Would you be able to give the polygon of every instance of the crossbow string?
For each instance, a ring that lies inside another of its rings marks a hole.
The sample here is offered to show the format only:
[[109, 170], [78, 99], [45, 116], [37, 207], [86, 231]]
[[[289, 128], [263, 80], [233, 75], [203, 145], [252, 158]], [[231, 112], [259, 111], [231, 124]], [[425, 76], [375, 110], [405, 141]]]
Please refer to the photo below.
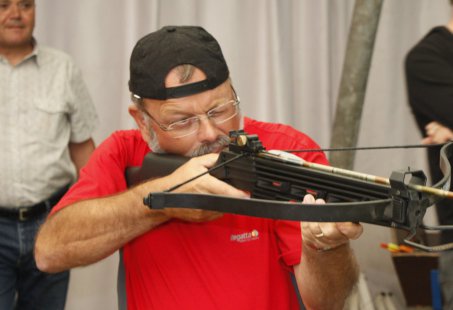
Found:
[[[360, 222], [402, 229], [408, 231], [405, 242], [415, 247], [428, 251], [440, 251], [453, 249], [453, 243], [436, 246], [427, 246], [412, 241], [419, 227], [424, 229], [437, 230], [453, 229], [453, 226], [424, 226], [423, 219], [427, 208], [444, 198], [453, 199], [453, 194], [450, 190], [451, 167], [449, 160], [453, 152], [453, 142], [442, 146], [440, 162], [444, 177], [438, 183], [431, 187], [426, 186], [426, 177], [423, 171], [402, 170], [394, 171], [389, 178], [380, 177], [344, 169], [308, 162], [288, 152], [276, 151], [266, 151], [256, 135], [249, 135], [242, 131], [231, 131], [230, 136], [231, 141], [227, 150], [221, 152], [217, 163], [203, 175], [207, 173], [251, 194], [251, 199], [241, 199], [218, 195], [183, 193], [172, 193], [175, 189], [202, 175], [196, 176], [163, 192], [150, 193], [143, 201], [152, 209], [175, 208], [192, 208], [266, 218], [300, 221], [323, 222]], [[149, 179], [168, 175], [190, 158], [166, 154], [150, 153], [145, 157], [141, 168], [135, 167], [129, 168], [126, 173], [129, 186]], [[302, 200], [307, 193], [326, 200], [326, 204], [303, 204]]]

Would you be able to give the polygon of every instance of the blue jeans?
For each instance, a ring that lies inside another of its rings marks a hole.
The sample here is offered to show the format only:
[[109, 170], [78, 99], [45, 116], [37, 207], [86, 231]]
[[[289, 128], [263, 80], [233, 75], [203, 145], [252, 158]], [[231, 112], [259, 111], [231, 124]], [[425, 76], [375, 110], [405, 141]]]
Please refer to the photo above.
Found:
[[60, 310], [64, 309], [68, 287], [69, 275], [69, 271], [55, 274], [47, 274], [42, 272], [37, 269], [33, 254], [35, 237], [40, 226], [46, 218], [47, 212], [40, 216], [23, 222], [16, 220], [0, 217], [0, 309], [5, 310], [41, 309], [50, 310]]

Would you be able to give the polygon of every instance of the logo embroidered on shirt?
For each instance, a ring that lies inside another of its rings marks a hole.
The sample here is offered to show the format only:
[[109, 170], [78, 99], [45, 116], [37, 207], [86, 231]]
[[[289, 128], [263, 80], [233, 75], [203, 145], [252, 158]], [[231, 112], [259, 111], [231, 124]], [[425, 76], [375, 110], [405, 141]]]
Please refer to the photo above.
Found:
[[230, 236], [230, 241], [235, 242], [239, 242], [239, 243], [252, 241], [254, 240], [258, 240], [259, 238], [259, 232], [255, 229], [250, 232], [240, 233], [242, 234], [234, 234]]

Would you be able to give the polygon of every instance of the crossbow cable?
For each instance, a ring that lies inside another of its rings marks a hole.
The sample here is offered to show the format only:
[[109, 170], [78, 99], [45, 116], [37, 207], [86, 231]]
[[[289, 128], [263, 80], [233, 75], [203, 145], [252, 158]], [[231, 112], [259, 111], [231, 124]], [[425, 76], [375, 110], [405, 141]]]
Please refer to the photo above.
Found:
[[[407, 230], [409, 233], [404, 242], [426, 251], [439, 251], [453, 248], [453, 244], [430, 247], [410, 241], [415, 236], [418, 227], [424, 227], [428, 229], [443, 229], [443, 226], [431, 227], [422, 226], [426, 209], [445, 197], [453, 198], [453, 193], [449, 192], [451, 167], [449, 161], [453, 151], [453, 144], [447, 144], [442, 148], [440, 162], [445, 177], [433, 187], [425, 187], [426, 177], [422, 171], [394, 171], [389, 179], [337, 168], [307, 162], [294, 155], [289, 157], [287, 153], [266, 152], [256, 135], [249, 135], [242, 131], [234, 131], [230, 133], [231, 142], [228, 149], [221, 152], [217, 163], [208, 173], [240, 189], [250, 192], [252, 199], [241, 199], [216, 195], [162, 192], [151, 193], [144, 199], [144, 203], [153, 209], [171, 208], [192, 208], [266, 218], [300, 221], [323, 222], [361, 222]], [[129, 168], [126, 175], [130, 185], [152, 178], [168, 175], [189, 158], [149, 153], [140, 169]], [[307, 193], [326, 200], [327, 204], [302, 204], [301, 202]]]

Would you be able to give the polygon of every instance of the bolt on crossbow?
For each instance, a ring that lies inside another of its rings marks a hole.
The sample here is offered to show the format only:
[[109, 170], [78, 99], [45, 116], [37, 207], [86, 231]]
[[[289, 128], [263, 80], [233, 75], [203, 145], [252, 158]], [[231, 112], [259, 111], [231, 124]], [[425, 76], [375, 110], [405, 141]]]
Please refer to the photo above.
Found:
[[[406, 230], [409, 234], [404, 238], [405, 243], [425, 251], [441, 251], [453, 249], [453, 243], [434, 246], [428, 246], [412, 241], [419, 228], [430, 230], [442, 230], [453, 229], [453, 225], [445, 226], [425, 226], [422, 221], [428, 207], [445, 198], [453, 199], [453, 192], [449, 192], [450, 186], [451, 168], [449, 160], [453, 152], [453, 143], [445, 144], [441, 150], [440, 162], [444, 177], [432, 187], [426, 186], [426, 177], [422, 170], [400, 170], [392, 172], [389, 179], [339, 168], [308, 162], [294, 155], [284, 152], [265, 151], [257, 135], [250, 135], [241, 130], [231, 132], [229, 148], [221, 152], [215, 166], [207, 171], [211, 175], [251, 194], [251, 199], [242, 199], [216, 195], [185, 193], [171, 193], [175, 189], [193, 179], [162, 192], [150, 193], [143, 202], [152, 209], [175, 208], [192, 208], [266, 218], [300, 221], [321, 222], [361, 222]], [[191, 158], [167, 154], [158, 154], [150, 152], [145, 158], [141, 167], [127, 168], [126, 178], [130, 186], [148, 179], [168, 175]], [[327, 204], [301, 204], [306, 193], [324, 199]]]

